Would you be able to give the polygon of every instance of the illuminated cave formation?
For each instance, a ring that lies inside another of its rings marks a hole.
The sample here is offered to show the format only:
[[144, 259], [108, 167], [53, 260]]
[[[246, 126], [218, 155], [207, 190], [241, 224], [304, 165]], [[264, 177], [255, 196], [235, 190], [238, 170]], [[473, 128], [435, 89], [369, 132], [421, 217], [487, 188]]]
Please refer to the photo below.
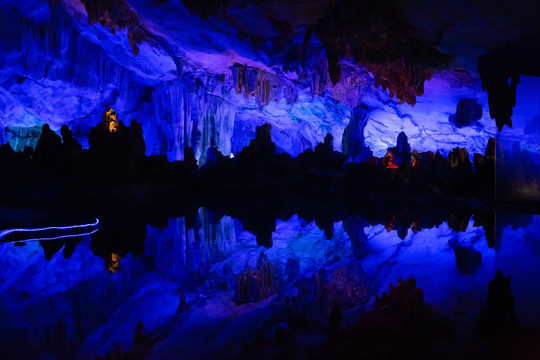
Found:
[[[458, 30], [472, 26], [464, 16], [446, 19], [450, 5], [437, 2], [428, 8], [442, 20], [428, 21], [424, 12], [415, 13], [423, 0], [415, 0], [407, 7], [397, 1], [337, 2], [330, 0], [298, 5], [283, 1], [245, 6], [239, 2], [176, 2], [136, 3], [127, 1], [67, 0], [49, 2], [36, 0], [23, 7], [12, 1], [2, 3], [2, 9], [13, 14], [1, 28], [18, 30], [5, 37], [2, 60], [4, 72], [1, 100], [7, 110], [1, 122], [2, 140], [18, 150], [35, 146], [35, 127], [47, 122], [55, 132], [64, 124], [69, 125], [77, 139], [87, 148], [84, 138], [109, 106], [124, 120], [140, 119], [149, 155], [166, 154], [170, 160], [183, 160], [185, 146], [191, 147], [200, 166], [205, 162], [207, 149], [212, 146], [227, 156], [240, 150], [253, 138], [255, 127], [269, 122], [273, 127], [277, 151], [295, 156], [308, 148], [313, 149], [329, 132], [334, 136], [336, 148], [355, 158], [367, 148], [382, 157], [399, 132], [404, 131], [412, 147], [419, 151], [448, 152], [457, 146], [466, 147], [469, 153], [480, 153], [497, 130], [489, 115], [494, 116], [500, 129], [515, 102], [514, 90], [506, 92], [502, 84], [511, 75], [514, 80], [509, 86], [516, 88], [518, 74], [535, 75], [535, 70], [519, 54], [535, 24], [528, 16], [518, 22], [515, 8], [489, 6], [483, 16], [496, 19], [502, 24], [495, 29], [474, 29], [476, 36], [461, 36]], [[502, 34], [500, 44], [507, 42], [506, 26], [517, 39], [505, 51], [499, 50], [495, 34]], [[460, 14], [477, 12], [484, 5], [459, 3]], [[363, 134], [350, 126], [364, 127]], [[363, 119], [359, 126], [355, 122], [359, 115]]]
[[32, 359], [102, 358], [107, 359], [204, 358], [439, 358], [442, 352], [449, 358], [540, 358], [540, 295], [534, 285], [540, 283], [540, 83], [538, 1], [438, 0], [223, 0], [5, 0], [0, 2], [0, 314], [0, 346], [3, 358]]
[[[115, 165], [103, 164], [101, 172], [115, 171], [131, 181], [155, 179], [158, 170], [172, 174], [159, 156], [166, 155], [169, 161], [193, 160], [208, 173], [224, 174], [223, 167], [238, 165], [265, 168], [274, 154], [290, 172], [292, 164], [286, 156], [296, 157], [303, 167], [291, 174], [308, 170], [314, 165], [326, 171], [341, 171], [360, 163], [375, 165], [380, 157], [384, 167], [394, 169], [408, 163], [399, 174], [409, 178], [409, 167], [422, 169], [408, 186], [423, 177], [419, 173], [429, 170], [439, 183], [435, 191], [456, 193], [456, 184], [484, 171], [484, 182], [489, 182], [490, 171], [512, 186], [490, 191], [501, 198], [536, 199], [540, 194], [533, 171], [520, 172], [529, 153], [532, 168], [538, 168], [538, 137], [531, 129], [534, 113], [516, 128], [501, 130], [501, 115], [511, 113], [507, 105], [516, 105], [518, 75], [535, 75], [534, 68], [522, 57], [516, 59], [534, 28], [527, 17], [519, 28], [514, 13], [505, 7], [490, 10], [484, 15], [512, 28], [515, 39], [504, 38], [498, 43], [488, 36], [482, 45], [470, 38], [454, 39], [456, 30], [433, 23], [395, 1], [369, 1], [364, 3], [321, 1], [300, 9], [288, 2], [246, 6], [235, 1], [219, 4], [213, 2], [141, 4], [127, 1], [85, 1], [77, 7], [73, 1], [33, 2], [34, 12], [10, 2], [1, 6], [12, 11], [18, 21], [4, 24], [20, 30], [5, 43], [4, 70], [2, 101], [8, 111], [2, 120], [2, 140], [16, 152], [39, 162], [42, 170], [60, 174], [66, 166], [52, 156], [63, 151], [69, 169], [82, 168], [95, 173], [96, 159], [114, 158]], [[490, 138], [495, 138], [500, 155], [493, 159], [499, 166], [482, 168], [483, 154]], [[502, 99], [502, 85], [500, 77], [511, 76], [509, 99]], [[80, 147], [89, 150], [94, 159], [87, 163]], [[422, 31], [442, 31], [443, 35], [419, 36]], [[181, 26], [164, 16], [165, 12], [182, 21]], [[441, 14], [446, 7], [441, 4], [431, 10]], [[509, 10], [503, 22], [498, 11]], [[468, 25], [459, 15], [455, 24]], [[188, 38], [177, 36], [180, 32], [194, 35]], [[233, 153], [239, 160], [225, 162]], [[250, 15], [249, 27], [241, 22]], [[5, 146], [6, 157], [15, 157]], [[513, 170], [520, 175], [512, 181]], [[507, 110], [496, 110], [505, 103]], [[122, 124], [131, 120], [131, 128]], [[267, 153], [259, 146], [269, 146]], [[333, 188], [329, 183], [320, 187]]]

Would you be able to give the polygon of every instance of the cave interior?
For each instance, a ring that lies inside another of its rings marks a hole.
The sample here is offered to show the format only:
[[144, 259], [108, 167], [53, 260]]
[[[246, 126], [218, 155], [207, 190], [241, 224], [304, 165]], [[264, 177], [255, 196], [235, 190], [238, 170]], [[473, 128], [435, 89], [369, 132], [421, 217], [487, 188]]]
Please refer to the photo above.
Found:
[[540, 105], [540, 3], [535, 0], [295, 0], [1, 0], [0, 5], [0, 264], [0, 346], [7, 359], [192, 359], [463, 358], [540, 359]]

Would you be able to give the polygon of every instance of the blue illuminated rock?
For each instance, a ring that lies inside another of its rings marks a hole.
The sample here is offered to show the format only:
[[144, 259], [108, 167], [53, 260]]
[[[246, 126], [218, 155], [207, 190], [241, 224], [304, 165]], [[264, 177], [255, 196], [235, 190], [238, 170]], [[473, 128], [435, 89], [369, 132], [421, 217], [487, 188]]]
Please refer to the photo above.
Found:
[[[412, 150], [445, 152], [457, 146], [467, 146], [470, 153], [480, 152], [495, 129], [484, 114], [478, 122], [482, 127], [453, 129], [447, 115], [455, 111], [455, 104], [462, 98], [479, 98], [478, 103], [486, 114], [487, 100], [478, 94], [479, 82], [459, 88], [461, 79], [451, 72], [436, 73], [431, 80], [422, 85], [425, 95], [417, 98], [415, 107], [404, 106], [376, 86], [377, 82], [365, 68], [346, 59], [336, 59], [331, 50], [327, 54], [317, 37], [309, 30], [304, 35], [279, 44], [265, 43], [256, 50], [250, 41], [240, 41], [232, 30], [218, 21], [201, 22], [179, 3], [113, 2], [102, 8], [90, 2], [75, 5], [66, 0], [49, 7], [48, 2], [36, 0], [25, 4], [11, 0], [2, 4], [3, 14], [14, 13], [8, 18], [3, 16], [3, 51], [0, 60], [4, 75], [0, 81], [0, 106], [5, 114], [0, 120], [0, 128], [16, 150], [35, 145], [23, 133], [6, 130], [10, 126], [29, 128], [47, 123], [57, 133], [63, 124], [70, 126], [75, 137], [84, 148], [89, 147], [85, 138], [107, 107], [113, 107], [125, 122], [135, 118], [141, 123], [148, 155], [167, 155], [169, 160], [183, 160], [185, 146], [191, 147], [200, 166], [205, 163], [207, 149], [213, 145], [226, 156], [239, 152], [254, 135], [255, 127], [267, 123], [272, 124], [277, 153], [285, 152], [293, 156], [322, 142], [327, 133], [333, 134], [336, 148], [350, 149], [352, 158], [368, 159], [370, 155], [362, 150], [360, 129], [364, 127], [363, 146], [370, 147], [375, 156], [382, 156], [401, 130], [407, 134]], [[344, 131], [358, 104], [367, 104], [371, 110], [367, 123], [361, 122], [359, 128], [353, 120], [346, 138], [358, 138], [359, 143], [341, 144]], [[257, 12], [251, 28], [266, 36], [278, 36], [277, 26]], [[235, 8], [230, 18], [246, 20], [245, 9]], [[117, 9], [106, 17], [104, 9]], [[388, 69], [376, 69], [384, 74]], [[332, 60], [329, 68], [328, 54]]]
[[24, 148], [27, 146], [35, 148], [39, 139], [41, 135], [41, 126], [24, 127], [16, 126], [5, 126], [2, 136], [4, 140], [3, 143], [9, 142], [12, 147], [15, 151], [24, 151]]
[[351, 119], [344, 131], [342, 142], [342, 151], [344, 155], [351, 157], [356, 160], [368, 160], [372, 155], [371, 150], [366, 146], [365, 141], [364, 130], [369, 120], [369, 109], [364, 105], [360, 105], [351, 110]]

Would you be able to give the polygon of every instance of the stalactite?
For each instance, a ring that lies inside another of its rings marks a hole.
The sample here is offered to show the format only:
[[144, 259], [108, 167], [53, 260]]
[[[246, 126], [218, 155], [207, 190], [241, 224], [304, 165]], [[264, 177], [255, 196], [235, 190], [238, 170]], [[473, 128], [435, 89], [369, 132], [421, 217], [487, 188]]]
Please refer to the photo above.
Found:
[[341, 67], [339, 63], [339, 54], [337, 50], [333, 45], [329, 45], [326, 50], [327, 59], [328, 61], [328, 73], [334, 86], [340, 81], [341, 77]]
[[165, 83], [155, 88], [152, 94], [152, 100], [154, 107], [153, 119], [143, 124], [143, 131], [147, 147], [151, 154], [167, 154], [170, 160], [183, 160], [183, 154], [184, 146], [189, 145], [185, 143], [185, 137], [189, 133], [190, 113], [190, 109], [189, 102], [186, 98], [183, 84], [178, 81], [174, 81], [169, 83]]
[[[309, 43], [309, 40], [300, 43], [293, 42], [280, 46], [286, 48], [282, 51], [285, 55], [279, 56], [276, 65], [283, 64], [283, 72], [296, 72], [299, 78], [295, 81], [296, 87], [290, 86], [284, 89], [288, 104], [296, 101], [297, 93], [289, 92], [291, 90], [297, 90], [298, 87], [310, 88], [312, 97], [321, 96], [327, 89], [331, 94], [331, 96], [342, 104], [347, 105], [353, 108], [361, 103], [362, 98], [364, 94], [371, 92], [375, 85], [374, 81], [362, 66], [339, 61], [339, 58], [333, 58], [338, 62], [332, 66], [336, 67], [331, 71], [336, 75], [336, 82], [331, 85], [331, 79], [329, 75], [329, 66], [327, 52], [332, 50], [321, 49], [320, 45], [313, 43]], [[337, 72], [339, 72], [339, 77], [337, 77]]]
[[74, 22], [61, 8], [57, 8], [51, 15], [50, 19], [42, 24], [36, 24], [27, 18], [21, 17], [20, 22], [21, 27], [20, 48], [21, 55], [20, 60], [26, 72], [37, 78], [44, 77], [53, 80], [60, 80], [72, 82], [76, 85], [86, 87], [105, 87], [112, 83], [121, 93], [129, 96], [129, 90], [136, 85], [140, 86], [150, 85], [139, 76], [113, 60], [101, 47], [80, 36]]
[[233, 130], [236, 108], [223, 98], [205, 93], [204, 96], [199, 97], [199, 122], [197, 131], [202, 135], [200, 139], [197, 143], [193, 142], [188, 145], [194, 148], [196, 158], [199, 159], [199, 165], [204, 164], [204, 158], [206, 154], [206, 150], [211, 146], [215, 145], [220, 152], [227, 155], [231, 153], [231, 139], [233, 134]]
[[501, 131], [505, 124], [512, 128], [512, 120], [513, 108], [516, 104], [516, 97], [517, 85], [521, 83], [520, 75], [531, 76], [540, 76], [540, 68], [538, 65], [538, 59], [540, 56], [540, 47], [537, 40], [540, 34], [540, 31], [537, 31], [526, 36], [507, 42], [501, 44], [488, 53], [480, 56], [478, 60], [478, 71], [482, 81], [483, 90], [487, 92], [490, 116], [496, 120], [497, 128]]
[[207, 19], [210, 15], [217, 16], [224, 16], [231, 1], [232, 0], [182, 0], [182, 2], [186, 7], [192, 15], [198, 15], [203, 19]]
[[[93, 24], [99, 21], [105, 17], [107, 17], [116, 24], [119, 19], [120, 11], [119, 4], [120, 0], [82, 0], [83, 3], [87, 11], [89, 23]], [[112, 28], [111, 31], [115, 31]]]
[[182, 160], [184, 155], [184, 146], [192, 147], [195, 157], [201, 166], [205, 163], [207, 149], [215, 145], [219, 151], [228, 155], [231, 151], [231, 142], [236, 108], [226, 100], [218, 96], [209, 94], [210, 89], [205, 86], [203, 82], [192, 78], [186, 77], [181, 80], [177, 80], [163, 84], [155, 88], [152, 95], [152, 100], [154, 107], [153, 118], [144, 124], [145, 139], [150, 153], [155, 154], [167, 154], [170, 160]]
[[89, 24], [91, 25], [98, 22], [103, 26], [108, 28], [114, 35], [117, 27], [121, 29], [127, 28], [128, 41], [135, 56], [139, 53], [138, 45], [143, 41], [147, 40], [147, 31], [140, 22], [138, 15], [132, 7], [124, 0], [82, 0], [87, 11]]
[[235, 64], [232, 68], [235, 87], [236, 93], [239, 94], [244, 93], [245, 89], [244, 77], [245, 67], [242, 66], [238, 64]]
[[476, 99], [471, 99], [461, 98], [456, 107], [456, 111], [455, 115], [449, 115], [449, 121], [459, 128], [476, 125], [476, 122], [482, 118], [483, 112], [481, 104], [478, 104]]
[[[31, 74], [20, 74], [31, 79], [59, 80], [72, 86], [78, 98], [84, 98], [86, 91], [95, 93], [107, 89], [108, 97], [103, 97], [85, 113], [75, 119], [65, 115], [55, 123], [51, 123], [51, 128], [57, 132], [61, 124], [68, 122], [78, 140], [86, 138], [89, 128], [95, 124], [106, 106], [113, 106], [118, 113], [119, 119], [127, 123], [134, 117], [141, 121], [148, 154], [167, 154], [169, 160], [182, 160], [185, 145], [192, 147], [199, 165], [204, 165], [206, 150], [214, 144], [221, 153], [227, 155], [231, 154], [231, 141], [237, 107], [228, 100], [230, 86], [250, 100], [254, 98], [255, 103], [261, 108], [275, 101], [280, 103], [284, 98], [287, 104], [296, 103], [301, 87], [297, 81], [288, 79], [280, 73], [274, 74], [267, 70], [236, 64], [233, 68], [233, 81], [223, 80], [223, 75], [215, 75], [199, 72], [179, 57], [174, 58], [178, 80], [165, 81], [152, 76], [148, 76], [124, 62], [112, 53], [105, 52], [101, 42], [95, 43], [90, 38], [80, 33], [82, 25], [65, 13], [61, 6], [56, 6], [47, 22], [39, 24], [21, 16], [21, 53], [19, 60]], [[324, 76], [318, 86], [321, 93], [327, 78], [326, 59], [319, 64], [320, 52], [310, 45], [303, 56], [300, 50], [297, 61], [309, 69], [318, 64], [317, 72]], [[308, 77], [303, 82], [308, 85]]]
[[328, 63], [326, 57], [320, 56], [313, 60], [312, 70], [310, 78], [311, 78], [311, 90], [313, 96], [318, 96], [323, 94], [325, 87], [328, 83]]
[[283, 81], [280, 77], [265, 70], [239, 64], [235, 63], [232, 68], [235, 89], [237, 94], [244, 94], [248, 101], [253, 96], [261, 107], [267, 105], [272, 101], [279, 102], [283, 96], [289, 105], [297, 100], [298, 90], [294, 84]]
[[[278, 55], [277, 65], [283, 64], [283, 72], [293, 72], [298, 74], [298, 82], [303, 83], [305, 87], [310, 87], [312, 96], [318, 96], [323, 94], [325, 87], [330, 81], [328, 73], [328, 61], [324, 51], [320, 49], [318, 45], [311, 43], [311, 34], [308, 30], [303, 41], [299, 43], [293, 42], [283, 44], [279, 44], [283, 51], [279, 51], [285, 55]], [[298, 92], [297, 88], [293, 86], [287, 86], [284, 90], [288, 104], [295, 102]]]

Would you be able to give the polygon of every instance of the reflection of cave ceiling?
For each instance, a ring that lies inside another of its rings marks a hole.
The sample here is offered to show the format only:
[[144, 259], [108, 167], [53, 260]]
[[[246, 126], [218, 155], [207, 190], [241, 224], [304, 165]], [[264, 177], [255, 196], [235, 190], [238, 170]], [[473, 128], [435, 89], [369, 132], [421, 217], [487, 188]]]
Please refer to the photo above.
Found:
[[[485, 0], [467, 1], [388, 0], [252, 1], [228, 0], [78, 0], [22, 1], [8, 0], [2, 3], [0, 101], [4, 141], [25, 137], [22, 128], [49, 123], [54, 130], [67, 122], [80, 138], [95, 124], [107, 106], [113, 106], [121, 119], [137, 118], [142, 121], [149, 153], [167, 153], [171, 159], [183, 157], [183, 145], [191, 145], [200, 159], [208, 146], [217, 145], [223, 153], [236, 152], [247, 143], [256, 126], [264, 122], [273, 123], [273, 136], [279, 150], [295, 154], [316, 144], [329, 132], [334, 134], [338, 147], [352, 108], [362, 103], [370, 109], [370, 121], [366, 129], [366, 142], [378, 154], [394, 142], [398, 131], [406, 131], [414, 149], [433, 150], [464, 146], [479, 152], [496, 130], [490, 115], [496, 119], [498, 127], [510, 124], [520, 75], [540, 75], [536, 59], [540, 54], [538, 40], [538, 3], [532, 0], [494, 2]], [[473, 98], [483, 106], [483, 116], [473, 127], [457, 128], [449, 121], [461, 98]]]

